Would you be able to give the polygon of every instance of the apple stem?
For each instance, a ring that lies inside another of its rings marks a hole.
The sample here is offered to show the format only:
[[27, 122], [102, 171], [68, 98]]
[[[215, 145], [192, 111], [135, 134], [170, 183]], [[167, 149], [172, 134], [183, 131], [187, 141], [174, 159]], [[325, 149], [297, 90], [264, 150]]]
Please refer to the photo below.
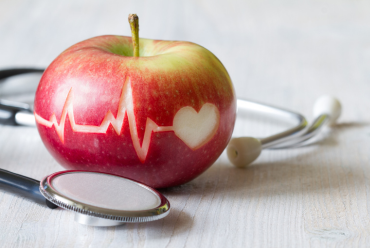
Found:
[[135, 14], [129, 14], [128, 20], [130, 24], [132, 37], [133, 47], [134, 51], [133, 53], [134, 57], [139, 57], [139, 19], [137, 15]]

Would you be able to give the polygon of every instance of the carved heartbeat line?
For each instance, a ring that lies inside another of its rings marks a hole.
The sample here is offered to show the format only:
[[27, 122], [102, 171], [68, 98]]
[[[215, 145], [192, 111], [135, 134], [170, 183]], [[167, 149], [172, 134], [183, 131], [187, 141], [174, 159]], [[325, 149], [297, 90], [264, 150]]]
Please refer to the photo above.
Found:
[[100, 126], [84, 125], [75, 124], [73, 109], [73, 92], [71, 88], [67, 96], [62, 112], [59, 125], [54, 113], [48, 121], [34, 112], [37, 123], [51, 128], [53, 125], [60, 139], [64, 144], [64, 135], [65, 125], [67, 114], [69, 117], [71, 127], [74, 132], [91, 133], [106, 133], [110, 123], [118, 135], [120, 135], [124, 121], [125, 114], [127, 113], [131, 138], [133, 143], [134, 148], [140, 161], [144, 162], [148, 153], [152, 132], [161, 132], [174, 131], [179, 138], [193, 150], [197, 149], [209, 141], [213, 136], [217, 130], [219, 123], [219, 113], [217, 108], [214, 104], [208, 103], [204, 104], [198, 114], [192, 107], [182, 107], [176, 114], [173, 121], [173, 126], [159, 126], [151, 119], [147, 118], [143, 141], [141, 146], [139, 140], [134, 110], [131, 83], [129, 78], [127, 78], [122, 89], [122, 93], [119, 102], [117, 115], [116, 119], [109, 109]]

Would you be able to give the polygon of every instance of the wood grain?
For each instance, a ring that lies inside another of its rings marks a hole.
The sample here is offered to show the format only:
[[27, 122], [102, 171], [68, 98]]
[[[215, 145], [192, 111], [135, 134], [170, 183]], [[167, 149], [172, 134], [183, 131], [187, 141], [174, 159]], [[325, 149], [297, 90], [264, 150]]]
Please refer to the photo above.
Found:
[[[137, 13], [140, 18], [140, 36], [157, 39], [186, 40], [200, 44], [216, 54], [230, 73], [238, 96], [269, 103], [301, 112], [311, 119], [311, 110], [315, 99], [325, 92], [339, 97], [343, 104], [343, 114], [337, 126], [324, 132], [322, 141], [308, 147], [284, 150], [264, 151], [261, 157], [248, 169], [237, 169], [231, 166], [224, 153], [209, 170], [191, 182], [179, 187], [162, 190], [171, 202], [173, 211], [165, 219], [153, 222], [106, 228], [97, 228], [80, 225], [73, 221], [73, 214], [62, 209], [51, 210], [0, 190], [0, 247], [370, 247], [370, 241], [370, 73], [370, 2], [362, 0], [294, 1], [287, 0], [277, 1], [212, 1], [208, 0], [194, 1], [110, 1], [86, 0], [43, 1], [1, 0], [0, 5], [0, 68], [27, 66], [45, 67], [63, 50], [75, 43], [93, 36], [108, 34], [130, 35], [127, 19], [128, 13]], [[62, 169], [47, 152], [35, 128], [0, 126], [0, 167], [38, 179]], [[256, 120], [246, 118], [238, 119], [234, 136], [248, 135], [263, 136], [284, 128], [270, 119], [261, 117]], [[15, 78], [0, 86], [0, 97], [14, 98], [14, 85], [20, 82], [37, 80], [37, 76]], [[31, 101], [32, 96], [25, 94], [24, 99]]]

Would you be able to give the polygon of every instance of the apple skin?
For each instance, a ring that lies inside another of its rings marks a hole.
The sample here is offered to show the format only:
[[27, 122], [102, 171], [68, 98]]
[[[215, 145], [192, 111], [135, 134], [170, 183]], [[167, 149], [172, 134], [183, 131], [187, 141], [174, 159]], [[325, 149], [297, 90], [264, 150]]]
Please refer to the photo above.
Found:
[[80, 125], [99, 126], [109, 111], [116, 118], [125, 81], [129, 78], [132, 91], [132, 99], [136, 122], [137, 134], [141, 145], [143, 141], [148, 117], [159, 126], [172, 126], [175, 114], [183, 107], [190, 106], [198, 112], [206, 102], [213, 104], [218, 108], [219, 118], [217, 129], [209, 141], [195, 149], [188, 146], [172, 131], [151, 133], [147, 156], [140, 160], [133, 144], [127, 112], [119, 135], [110, 123], [105, 133], [79, 132], [72, 130], [71, 116], [66, 115], [63, 139], [62, 141], [54, 125], [49, 127], [37, 121], [37, 127], [44, 145], [57, 161], [67, 169], [99, 171], [121, 175], [141, 182], [155, 188], [164, 188], [183, 184], [197, 177], [216, 161], [227, 145], [231, 137], [236, 117], [236, 97], [230, 77], [221, 62], [208, 50], [198, 45], [188, 42], [140, 39], [140, 57], [132, 57], [132, 42], [131, 37], [107, 35], [92, 38], [76, 44], [66, 50], [53, 61], [43, 74], [36, 92], [34, 107], [34, 114], [48, 121], [54, 114], [59, 125], [70, 89], [73, 89], [73, 108], [74, 122]]

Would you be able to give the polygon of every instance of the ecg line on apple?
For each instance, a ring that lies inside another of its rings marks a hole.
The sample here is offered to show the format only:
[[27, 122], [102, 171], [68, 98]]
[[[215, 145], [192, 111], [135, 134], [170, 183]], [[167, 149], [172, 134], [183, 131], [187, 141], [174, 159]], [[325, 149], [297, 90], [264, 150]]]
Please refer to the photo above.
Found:
[[122, 89], [116, 118], [109, 109], [100, 126], [84, 125], [77, 124], [74, 119], [73, 104], [73, 90], [71, 88], [67, 96], [62, 112], [59, 124], [55, 115], [53, 113], [48, 121], [35, 112], [35, 116], [36, 122], [50, 128], [54, 126], [57, 133], [62, 143], [64, 143], [64, 135], [65, 125], [67, 114], [69, 117], [71, 127], [74, 132], [91, 133], [106, 133], [110, 123], [118, 135], [120, 135], [124, 121], [126, 113], [128, 118], [130, 133], [134, 148], [138, 157], [141, 162], [145, 162], [148, 152], [150, 144], [152, 132], [164, 132], [173, 131], [177, 137], [181, 139], [185, 144], [193, 150], [195, 150], [208, 143], [215, 134], [218, 128], [220, 117], [218, 109], [213, 103], [205, 103], [202, 107], [199, 112], [190, 106], [186, 106], [182, 108], [175, 114], [172, 126], [160, 126], [148, 117], [146, 123], [143, 141], [141, 145], [139, 140], [134, 110], [134, 106], [132, 94], [131, 82], [128, 76]]

